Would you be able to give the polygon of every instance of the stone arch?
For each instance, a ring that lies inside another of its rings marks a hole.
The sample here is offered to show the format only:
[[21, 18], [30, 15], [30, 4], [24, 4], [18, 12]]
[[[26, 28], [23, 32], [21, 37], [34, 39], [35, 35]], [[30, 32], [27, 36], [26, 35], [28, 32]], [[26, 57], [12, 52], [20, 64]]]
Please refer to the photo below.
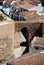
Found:
[[27, 40], [30, 46], [30, 42], [32, 41], [33, 37], [37, 35], [38, 36], [39, 36], [37, 32], [39, 31], [37, 31], [39, 27], [40, 29], [40, 25], [41, 23], [36, 22], [38, 23], [33, 23], [21, 22], [16, 22], [15, 25], [15, 30], [16, 32], [20, 32], [23, 28], [26, 28], [27, 34], [26, 33], [27, 37], [26, 35], [27, 39]]

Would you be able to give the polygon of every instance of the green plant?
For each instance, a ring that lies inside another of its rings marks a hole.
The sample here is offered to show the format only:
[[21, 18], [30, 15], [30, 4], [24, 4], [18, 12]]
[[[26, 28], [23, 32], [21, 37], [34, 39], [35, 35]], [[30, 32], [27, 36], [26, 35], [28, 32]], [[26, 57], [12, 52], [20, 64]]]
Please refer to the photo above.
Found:
[[0, 15], [0, 21], [6, 20], [4, 16], [1, 14]]

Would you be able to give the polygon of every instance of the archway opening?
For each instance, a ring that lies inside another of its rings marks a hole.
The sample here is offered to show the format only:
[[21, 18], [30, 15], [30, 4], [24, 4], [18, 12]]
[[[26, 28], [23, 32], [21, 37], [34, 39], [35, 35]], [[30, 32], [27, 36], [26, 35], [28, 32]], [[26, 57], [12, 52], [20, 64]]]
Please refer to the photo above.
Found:
[[21, 29], [21, 32], [24, 37], [26, 41], [24, 42], [23, 40], [21, 44], [20, 42], [20, 46], [25, 46], [26, 48], [24, 52], [22, 53], [24, 54], [29, 52], [29, 45], [28, 44], [29, 32], [28, 28], [24, 27]]
[[22, 34], [24, 37], [26, 41], [25, 43], [23, 40], [22, 44], [23, 42], [26, 47], [28, 44], [29, 32], [29, 30], [25, 27], [21, 29]]

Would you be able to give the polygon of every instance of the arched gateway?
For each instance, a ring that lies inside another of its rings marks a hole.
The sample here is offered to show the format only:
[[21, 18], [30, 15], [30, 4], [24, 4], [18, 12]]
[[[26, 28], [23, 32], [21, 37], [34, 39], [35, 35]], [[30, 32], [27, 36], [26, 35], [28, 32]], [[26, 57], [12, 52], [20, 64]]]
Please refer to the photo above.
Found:
[[14, 37], [18, 37], [19, 40], [16, 41], [19, 41], [18, 43], [18, 45], [20, 41], [21, 37], [20, 34], [21, 36], [20, 32], [23, 32], [24, 30], [25, 34], [23, 33], [25, 36], [27, 43], [28, 41], [28, 46], [29, 44], [35, 35], [36, 36], [42, 36], [41, 31], [42, 33], [41, 28], [41, 23], [39, 22], [32, 22], [20, 21], [16, 21], [15, 24], [15, 33], [18, 33], [14, 35], [17, 35]]

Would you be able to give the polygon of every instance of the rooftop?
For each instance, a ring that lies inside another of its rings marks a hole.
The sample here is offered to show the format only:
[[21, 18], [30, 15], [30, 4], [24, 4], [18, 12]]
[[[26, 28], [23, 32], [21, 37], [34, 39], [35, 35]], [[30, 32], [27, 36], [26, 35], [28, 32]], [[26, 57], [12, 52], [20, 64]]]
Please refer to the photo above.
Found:
[[26, 4], [28, 2], [24, 1], [18, 1], [14, 3], [13, 6], [19, 8], [21, 6]]
[[27, 10], [31, 8], [36, 7], [36, 6], [28, 3], [22, 6], [20, 6], [21, 8], [26, 9], [27, 9]]
[[24, 11], [26, 12], [22, 12], [19, 14], [23, 15], [26, 20], [33, 20], [34, 18], [34, 20], [39, 17], [39, 15], [33, 11]]
[[6, 4], [12, 4], [10, 3], [14, 0], [5, 0], [6, 2]]

